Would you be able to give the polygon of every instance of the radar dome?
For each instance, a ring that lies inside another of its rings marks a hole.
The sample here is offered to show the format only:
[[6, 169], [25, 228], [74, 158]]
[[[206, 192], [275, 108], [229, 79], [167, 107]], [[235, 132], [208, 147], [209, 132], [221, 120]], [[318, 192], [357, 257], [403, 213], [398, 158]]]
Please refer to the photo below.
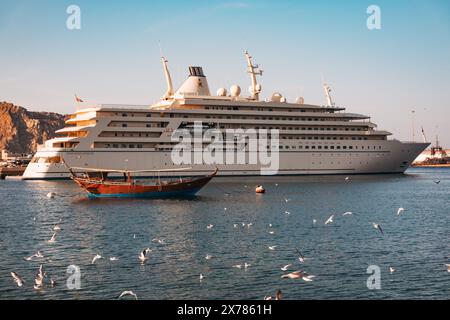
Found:
[[236, 97], [238, 97], [239, 96], [241, 92], [241, 88], [237, 85], [233, 85], [230, 89], [231, 96]]
[[280, 102], [282, 98], [282, 95], [280, 93], [276, 92], [274, 93], [273, 94], [271, 100], [273, 102]]
[[224, 88], [219, 88], [217, 91], [217, 96], [226, 96], [227, 94], [227, 90]]
[[299, 97], [296, 99], [296, 103], [302, 105], [304, 104], [304, 98], [303, 97]]

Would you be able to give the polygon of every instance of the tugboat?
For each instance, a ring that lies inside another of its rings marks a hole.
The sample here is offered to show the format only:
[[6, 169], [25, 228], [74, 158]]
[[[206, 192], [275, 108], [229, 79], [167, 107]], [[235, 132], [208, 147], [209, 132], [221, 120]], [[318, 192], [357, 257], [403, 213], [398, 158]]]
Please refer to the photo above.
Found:
[[445, 149], [440, 146], [439, 141], [437, 135], [435, 145], [430, 148], [429, 150], [425, 150], [414, 162], [411, 166], [418, 167], [450, 167], [450, 156]]
[[[160, 172], [165, 172], [168, 170], [153, 170], [137, 171], [82, 168], [71, 167], [69, 170], [71, 179], [87, 192], [89, 198], [158, 198], [181, 197], [193, 196], [213, 178], [217, 174], [218, 169], [209, 175], [197, 178], [171, 178], [167, 180], [162, 180], [160, 176]], [[135, 180], [132, 174], [147, 172], [157, 173], [157, 180], [151, 183]], [[108, 173], [123, 174], [123, 179], [108, 178]], [[82, 173], [75, 173], [74, 170], [81, 171], [85, 171]], [[181, 171], [187, 169], [169, 170], [172, 171]]]

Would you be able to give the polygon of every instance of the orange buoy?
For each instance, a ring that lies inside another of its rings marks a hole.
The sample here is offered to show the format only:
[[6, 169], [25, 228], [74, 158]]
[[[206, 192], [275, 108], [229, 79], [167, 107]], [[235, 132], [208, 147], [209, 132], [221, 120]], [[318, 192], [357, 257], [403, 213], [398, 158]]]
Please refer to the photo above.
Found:
[[255, 192], [258, 193], [265, 193], [265, 189], [261, 186], [260, 185], [256, 187]]

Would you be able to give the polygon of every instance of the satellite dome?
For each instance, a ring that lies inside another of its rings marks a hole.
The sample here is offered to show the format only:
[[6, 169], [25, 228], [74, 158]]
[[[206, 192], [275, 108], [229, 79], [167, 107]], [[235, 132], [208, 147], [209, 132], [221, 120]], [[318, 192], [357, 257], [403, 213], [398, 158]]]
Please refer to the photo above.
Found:
[[217, 96], [226, 96], [227, 94], [227, 90], [224, 88], [219, 88], [217, 91]]
[[231, 96], [236, 97], [238, 97], [239, 96], [241, 92], [241, 88], [237, 85], [233, 85], [230, 89]]
[[273, 94], [271, 100], [273, 102], [280, 102], [282, 98], [282, 95], [280, 93], [276, 92], [274, 93]]
[[302, 105], [304, 104], [304, 98], [303, 97], [299, 97], [296, 99], [296, 103]]

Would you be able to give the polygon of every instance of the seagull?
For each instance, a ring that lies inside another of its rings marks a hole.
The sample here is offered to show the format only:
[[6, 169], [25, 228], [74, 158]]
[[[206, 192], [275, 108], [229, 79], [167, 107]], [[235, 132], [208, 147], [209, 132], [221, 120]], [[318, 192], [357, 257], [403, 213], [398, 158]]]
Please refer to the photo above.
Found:
[[447, 266], [447, 270], [450, 274], [450, 264], [445, 264], [446, 268]]
[[119, 259], [115, 257], [110, 257], [109, 260], [112, 261], [116, 261]]
[[24, 281], [17, 273], [13, 272], [10, 273], [13, 278], [14, 282], [16, 283], [18, 287], [22, 287], [24, 283]]
[[394, 273], [396, 270], [395, 268], [391, 266], [392, 267], [389, 267], [390, 274]]
[[250, 264], [245, 262], [244, 264], [244, 268], [246, 269], [250, 267], [252, 265]]
[[53, 229], [55, 231], [60, 231], [61, 229], [61, 228], [58, 224], [54, 226]]
[[213, 256], [209, 254], [208, 253], [205, 257], [206, 260], [210, 260], [212, 257]]
[[132, 291], [124, 291], [120, 294], [119, 298], [120, 300], [123, 296], [127, 295], [130, 295], [134, 297], [136, 301], [137, 299], [138, 301], [137, 295]]
[[282, 271], [287, 271], [287, 270], [291, 265], [292, 267], [292, 264], [288, 264], [282, 267], [281, 268]]
[[349, 179], [348, 175], [346, 178], [345, 176], [345, 180], [348, 181]]
[[40, 265], [38, 273], [36, 275], [35, 280], [35, 284], [34, 288], [36, 289], [40, 289], [41, 288], [43, 284], [44, 274], [42, 269], [42, 265]]
[[271, 250], [276, 250], [274, 249], [278, 246], [269, 246], [267, 247]]
[[284, 198], [284, 199], [286, 203], [290, 201], [290, 199], [286, 198]]
[[353, 215], [353, 213], [348, 211], [348, 212], [343, 213], [342, 215], [344, 216], [349, 215]]
[[236, 264], [238, 265], [234, 265], [231, 267], [241, 269], [242, 268], [242, 264]]
[[94, 264], [96, 260], [97, 261], [99, 259], [100, 259], [104, 258], [100, 255], [98, 254], [96, 254], [93, 258], [91, 262], [91, 264]]
[[50, 279], [51, 287], [55, 287], [56, 285], [56, 281], [51, 277]]
[[53, 199], [54, 198], [56, 194], [52, 192], [49, 192], [46, 196], [48, 197], [46, 198]]
[[201, 281], [206, 277], [202, 274], [199, 275], [199, 280]]
[[314, 280], [312, 280], [315, 276], [307, 274], [307, 273], [301, 270], [297, 271], [295, 271], [288, 274], [282, 275], [281, 278], [297, 279], [301, 279], [308, 282], [312, 281]]
[[372, 224], [374, 228], [379, 230], [380, 231], [383, 236], [384, 234], [384, 233], [380, 225], [375, 223], [372, 223]]
[[149, 248], [147, 248], [145, 249], [141, 252], [139, 256], [139, 261], [140, 259], [141, 263], [144, 263], [147, 259], [148, 261], [147, 253], [151, 252], [151, 249]]
[[270, 223], [269, 226], [270, 227], [274, 226]]
[[54, 232], [50, 240], [46, 241], [49, 243], [55, 243], [56, 241], [56, 237], [57, 233], [55, 232]]
[[227, 209], [228, 208], [224, 207], [224, 211], [227, 211]]
[[209, 224], [207, 227], [207, 229], [212, 229], [213, 228], [213, 224]]
[[238, 226], [238, 224], [233, 224], [234, 228], [237, 228]]
[[290, 215], [290, 212], [289, 211], [285, 211], [285, 214]]
[[133, 237], [133, 239], [136, 239], [136, 234], [134, 234]]
[[151, 240], [153, 241], [151, 242], [156, 242], [162, 245], [166, 243], [165, 242], [164, 239], [159, 238], [155, 238]]
[[248, 223], [247, 226], [249, 228], [254, 224], [252, 223]]
[[315, 219], [311, 220], [313, 221], [313, 225], [316, 225], [317, 220]]
[[325, 225], [329, 224], [333, 222], [334, 215], [332, 215], [325, 221]]
[[25, 260], [30, 261], [35, 257], [37, 258], [41, 258], [45, 257], [39, 252], [41, 251], [39, 251], [33, 255], [29, 257], [25, 258]]
[[273, 231], [269, 231], [269, 234], [273, 235], [275, 232]]
[[405, 209], [402, 207], [400, 207], [397, 212], [397, 215], [400, 215]]
[[301, 252], [297, 249], [296, 250], [299, 255], [298, 259], [299, 261], [299, 262], [303, 263], [305, 262], [305, 258]]
[[436, 184], [439, 184], [440, 182], [440, 180], [434, 180], [432, 181]]
[[270, 296], [264, 296], [264, 300], [272, 300], [274, 299]]

